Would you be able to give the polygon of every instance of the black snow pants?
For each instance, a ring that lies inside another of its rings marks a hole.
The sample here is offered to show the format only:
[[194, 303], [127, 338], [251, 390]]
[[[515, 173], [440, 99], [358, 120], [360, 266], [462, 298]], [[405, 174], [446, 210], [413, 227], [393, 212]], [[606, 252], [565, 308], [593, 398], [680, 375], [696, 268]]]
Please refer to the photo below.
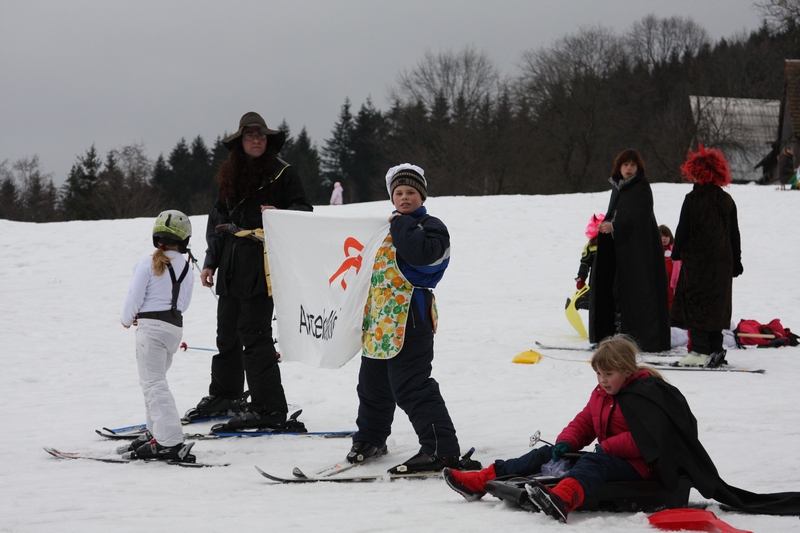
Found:
[[430, 314], [430, 302], [432, 297], [429, 291], [417, 291], [423, 304], [418, 306], [417, 295], [412, 299], [403, 347], [397, 355], [390, 359], [375, 359], [362, 357], [357, 390], [360, 403], [356, 422], [358, 430], [353, 439], [354, 442], [367, 442], [377, 447], [382, 447], [390, 434], [396, 405], [400, 407], [407, 415], [418, 437], [421, 452], [439, 457], [460, 456], [460, 450], [455, 429], [436, 380], [431, 377], [432, 369], [434, 336]]
[[208, 391], [212, 395], [233, 399], [241, 397], [244, 390], [244, 380], [246, 375], [253, 409], [267, 413], [288, 411], [272, 335], [273, 300], [265, 293], [246, 298], [231, 296], [220, 296], [217, 311], [217, 346], [219, 353], [213, 356], [211, 368], [211, 383]]

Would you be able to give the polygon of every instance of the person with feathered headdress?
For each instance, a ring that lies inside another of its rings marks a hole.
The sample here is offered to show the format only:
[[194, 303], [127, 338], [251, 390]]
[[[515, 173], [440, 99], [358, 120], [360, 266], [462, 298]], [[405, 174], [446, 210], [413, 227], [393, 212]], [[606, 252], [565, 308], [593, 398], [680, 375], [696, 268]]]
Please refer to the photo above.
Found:
[[671, 259], [683, 261], [676, 289], [670, 318], [672, 326], [689, 330], [689, 355], [679, 361], [679, 366], [718, 366], [725, 363], [722, 330], [729, 328], [732, 311], [732, 279], [743, 273], [741, 257], [741, 243], [736, 205], [733, 198], [721, 188], [730, 184], [730, 168], [722, 152], [700, 146], [697, 152], [690, 151], [681, 169], [684, 179], [694, 184], [691, 192], [686, 194], [675, 235]]

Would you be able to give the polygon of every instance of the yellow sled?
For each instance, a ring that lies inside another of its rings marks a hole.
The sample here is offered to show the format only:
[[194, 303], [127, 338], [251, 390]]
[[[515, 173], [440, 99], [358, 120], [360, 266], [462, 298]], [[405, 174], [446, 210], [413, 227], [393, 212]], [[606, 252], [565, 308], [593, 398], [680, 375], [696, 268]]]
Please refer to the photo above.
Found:
[[575, 306], [577, 299], [587, 293], [591, 287], [587, 284], [576, 292], [566, 308], [565, 313], [567, 319], [574, 329], [584, 338], [589, 338], [582, 320]]

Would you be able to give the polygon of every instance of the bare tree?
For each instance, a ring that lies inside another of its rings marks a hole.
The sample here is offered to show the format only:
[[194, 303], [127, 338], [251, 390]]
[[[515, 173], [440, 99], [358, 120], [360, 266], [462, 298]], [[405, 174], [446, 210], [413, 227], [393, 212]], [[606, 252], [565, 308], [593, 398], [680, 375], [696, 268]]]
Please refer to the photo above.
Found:
[[143, 142], [134, 144], [111, 150], [108, 155], [105, 168], [101, 174], [101, 182], [97, 193], [99, 206], [102, 218], [110, 219], [127, 218], [156, 215], [160, 211], [156, 199], [156, 195], [150, 183], [153, 169], [153, 162], [145, 155], [145, 148]]
[[604, 136], [599, 133], [613, 121], [607, 114], [612, 87], [612, 76], [623, 64], [625, 56], [620, 39], [609, 29], [600, 26], [582, 27], [577, 33], [558, 40], [551, 48], [527, 51], [522, 54], [521, 74], [514, 84], [518, 105], [527, 109], [538, 130], [537, 137], [547, 148], [548, 171], [567, 181], [567, 189], [574, 191], [586, 190], [602, 151], [600, 145]]
[[[34, 222], [47, 222], [59, 220], [58, 192], [52, 181], [52, 173], [43, 173], [40, 168], [38, 154], [29, 158], [24, 157], [10, 165], [10, 170], [6, 160], [0, 167], [0, 171], [6, 191], [11, 191], [10, 185], [14, 185], [16, 191], [15, 208], [9, 211], [15, 215], [15, 220]], [[13, 198], [7, 198], [10, 202]]]
[[398, 135], [392, 150], [406, 159], [413, 156], [419, 157], [415, 161], [423, 166], [428, 174], [435, 177], [431, 182], [432, 194], [493, 194], [499, 189], [492, 183], [494, 174], [487, 153], [488, 145], [484, 126], [487, 106], [491, 108], [502, 90], [498, 68], [486, 55], [468, 47], [460, 52], [446, 52], [435, 54], [429, 51], [412, 71], [405, 71], [398, 76], [397, 86], [389, 91], [394, 104], [389, 118], [401, 131], [416, 132], [401, 141]]
[[762, 0], [754, 2], [754, 7], [761, 12], [768, 27], [774, 31], [781, 31], [800, 26], [800, 0]]
[[625, 45], [631, 58], [636, 62], [646, 65], [649, 70], [657, 65], [664, 64], [673, 59], [681, 59], [686, 55], [694, 56], [705, 46], [710, 45], [710, 39], [707, 31], [696, 23], [692, 19], [675, 16], [668, 18], [659, 18], [650, 13], [640, 21], [634, 23], [629, 33], [624, 39]]
[[390, 99], [408, 103], [422, 102], [430, 111], [445, 102], [449, 109], [463, 109], [470, 113], [477, 112], [482, 102], [487, 96], [492, 97], [498, 92], [499, 70], [484, 52], [478, 52], [468, 47], [457, 53], [449, 51], [435, 54], [428, 50], [415, 69], [409, 72], [404, 70], [398, 77], [397, 88], [390, 90]]

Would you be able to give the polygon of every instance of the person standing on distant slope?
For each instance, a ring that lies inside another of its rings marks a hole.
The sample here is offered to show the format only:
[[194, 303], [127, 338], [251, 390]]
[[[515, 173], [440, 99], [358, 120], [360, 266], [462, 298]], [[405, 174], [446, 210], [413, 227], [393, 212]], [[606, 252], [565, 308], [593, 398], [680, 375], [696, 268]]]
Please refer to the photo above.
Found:
[[[284, 428], [288, 409], [272, 335], [273, 302], [266, 278], [262, 212], [268, 209], [314, 210], [305, 194], [299, 176], [291, 166], [276, 156], [285, 142], [285, 132], [269, 129], [261, 116], [254, 112], [248, 112], [240, 119], [238, 131], [221, 141], [231, 152], [216, 174], [219, 184], [219, 196], [209, 215], [206, 236], [208, 246], [201, 276], [202, 286], [214, 286], [214, 274], [217, 270], [217, 347], [220, 352], [212, 357], [210, 391], [186, 417], [201, 418], [237, 413], [222, 429], [261, 428]], [[243, 404], [245, 373], [251, 398], [250, 404]]]
[[390, 474], [426, 471], [440, 471], [446, 466], [480, 468], [480, 464], [470, 460], [468, 465], [459, 463], [460, 451], [455, 429], [436, 381], [431, 377], [434, 339], [437, 323], [437, 313], [432, 290], [442, 278], [449, 263], [450, 241], [448, 230], [440, 220], [429, 215], [423, 205], [427, 195], [427, 182], [420, 167], [406, 163], [389, 169], [386, 175], [387, 190], [396, 209], [389, 218], [390, 232], [377, 253], [372, 269], [371, 286], [365, 309], [362, 357], [357, 390], [359, 401], [356, 432], [347, 460], [351, 463], [359, 463], [371, 457], [386, 454], [386, 440], [389, 436], [396, 406], [406, 412], [418, 436], [420, 451], [408, 461], [389, 470]]
[[129, 445], [120, 447], [117, 451], [132, 458], [169, 460], [194, 462], [194, 456], [188, 453], [194, 443], [184, 444], [181, 420], [172, 394], [165, 378], [181, 340], [183, 320], [182, 315], [190, 304], [193, 287], [193, 271], [181, 254], [187, 252], [192, 230], [189, 218], [179, 210], [163, 211], [157, 218], [153, 230], [153, 244], [157, 249], [153, 254], [142, 259], [134, 266], [133, 276], [120, 318], [123, 327], [138, 326], [136, 332], [136, 356], [140, 383], [145, 399], [147, 431]]
[[796, 170], [795, 167], [792, 147], [786, 146], [781, 151], [781, 153], [778, 158], [778, 165], [779, 181], [781, 186], [781, 190], [787, 190], [786, 187]]
[[681, 169], [685, 180], [694, 183], [692, 191], [685, 197], [676, 231], [672, 259], [681, 261], [681, 271], [677, 284], [671, 314], [672, 326], [689, 330], [689, 355], [678, 362], [680, 366], [718, 366], [726, 362], [722, 330], [730, 328], [732, 309], [732, 279], [742, 274], [744, 270], [741, 259], [741, 244], [736, 204], [721, 187], [730, 184], [729, 166], [722, 153], [714, 149], [705, 150], [701, 144], [697, 153], [691, 151]]
[[630, 335], [645, 352], [657, 352], [670, 350], [669, 312], [666, 274], [662, 244], [653, 208], [653, 197], [641, 156], [637, 150], [627, 149], [620, 153], [615, 159], [610, 181], [613, 187], [609, 206], [604, 220], [598, 227], [597, 253], [590, 278], [589, 340], [594, 344], [619, 332]]
[[343, 188], [340, 182], [334, 182], [334, 188], [330, 200], [330, 205], [343, 205]]

